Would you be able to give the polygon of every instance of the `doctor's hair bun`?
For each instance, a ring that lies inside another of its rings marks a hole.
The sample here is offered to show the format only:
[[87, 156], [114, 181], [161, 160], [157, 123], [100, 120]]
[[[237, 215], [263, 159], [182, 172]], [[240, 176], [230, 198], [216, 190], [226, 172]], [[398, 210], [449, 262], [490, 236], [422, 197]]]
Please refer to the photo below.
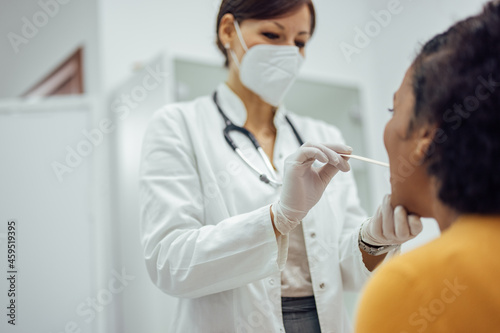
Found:
[[228, 67], [229, 65], [228, 55], [226, 49], [221, 42], [218, 34], [221, 21], [224, 15], [229, 13], [232, 14], [239, 23], [248, 19], [265, 20], [282, 17], [295, 12], [305, 5], [308, 5], [311, 13], [311, 36], [314, 32], [316, 24], [316, 15], [314, 6], [311, 0], [223, 0], [221, 4], [217, 19], [216, 30], [218, 47], [226, 58], [225, 66]]
[[430, 125], [438, 129], [432, 146], [428, 152], [426, 160], [429, 174], [437, 179], [439, 186], [439, 199], [454, 210], [461, 214], [500, 214], [500, 1], [492, 1], [485, 5], [482, 13], [459, 22], [451, 27], [448, 31], [435, 37], [424, 46], [414, 63], [414, 89], [416, 104], [410, 131], [424, 125]]

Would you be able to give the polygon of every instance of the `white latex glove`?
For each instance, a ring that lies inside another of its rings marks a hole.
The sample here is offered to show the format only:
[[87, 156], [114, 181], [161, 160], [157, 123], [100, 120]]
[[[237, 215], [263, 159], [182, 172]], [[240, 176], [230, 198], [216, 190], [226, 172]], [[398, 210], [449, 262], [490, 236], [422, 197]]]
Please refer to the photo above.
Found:
[[[287, 234], [297, 226], [307, 214], [312, 207], [319, 201], [329, 183], [339, 170], [345, 172], [349, 171], [350, 167], [346, 160], [337, 153], [343, 153], [350, 154], [353, 149], [345, 145], [335, 144], [324, 145], [320, 144], [306, 143], [295, 153], [289, 156], [285, 161], [282, 191], [281, 193], [280, 200], [271, 207], [274, 217], [274, 222], [277, 230], [283, 235]], [[311, 167], [316, 160], [326, 164], [320, 168]]]
[[363, 224], [361, 232], [361, 240], [365, 243], [376, 246], [398, 245], [416, 237], [423, 229], [422, 223], [419, 217], [415, 215], [409, 215], [403, 206], [397, 206], [394, 210], [390, 203], [391, 195], [384, 196], [383, 202], [373, 217]]

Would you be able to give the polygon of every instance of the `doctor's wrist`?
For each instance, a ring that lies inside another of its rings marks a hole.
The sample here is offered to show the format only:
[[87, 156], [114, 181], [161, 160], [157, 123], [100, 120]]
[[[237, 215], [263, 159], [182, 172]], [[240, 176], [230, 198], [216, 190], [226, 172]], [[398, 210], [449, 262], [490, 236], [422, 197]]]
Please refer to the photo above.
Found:
[[271, 205], [271, 213], [273, 224], [280, 234], [284, 235], [288, 234], [299, 225], [301, 221], [297, 219], [291, 219], [287, 217], [282, 206], [279, 201]]
[[359, 227], [358, 244], [359, 248], [371, 256], [379, 256], [387, 253], [395, 249], [400, 248], [400, 244], [383, 244], [376, 240], [369, 234], [366, 231], [366, 224], [371, 222], [369, 218], [362, 223], [360, 229]]
[[274, 215], [272, 209], [272, 204], [269, 208], [270, 212], [270, 217], [273, 228], [276, 238], [277, 238], [282, 235], [276, 227], [274, 220]]

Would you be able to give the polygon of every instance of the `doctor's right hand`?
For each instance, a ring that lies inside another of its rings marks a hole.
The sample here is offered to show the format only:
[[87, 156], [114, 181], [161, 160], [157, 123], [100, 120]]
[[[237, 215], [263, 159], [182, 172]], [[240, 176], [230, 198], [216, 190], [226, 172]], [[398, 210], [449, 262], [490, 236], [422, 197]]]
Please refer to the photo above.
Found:
[[[341, 144], [324, 144], [306, 143], [295, 153], [289, 156], [285, 161], [282, 191], [281, 193], [280, 200], [272, 205], [271, 209], [274, 216], [274, 224], [277, 230], [283, 235], [287, 234], [296, 227], [321, 198], [326, 188], [334, 176], [340, 171], [346, 172], [351, 169], [346, 159], [338, 154], [352, 154], [352, 148]], [[313, 163], [317, 160], [325, 165], [319, 168], [313, 167]]]

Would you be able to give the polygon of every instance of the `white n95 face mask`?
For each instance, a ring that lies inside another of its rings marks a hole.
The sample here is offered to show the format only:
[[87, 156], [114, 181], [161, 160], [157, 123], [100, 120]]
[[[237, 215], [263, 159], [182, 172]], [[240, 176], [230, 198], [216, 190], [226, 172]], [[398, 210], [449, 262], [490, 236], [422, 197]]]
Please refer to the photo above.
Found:
[[246, 52], [240, 64], [233, 50], [228, 47], [229, 51], [239, 70], [241, 83], [255, 93], [263, 100], [273, 106], [278, 107], [288, 91], [297, 78], [304, 60], [303, 56], [299, 52], [299, 48], [295, 46], [288, 46], [261, 44], [256, 45], [249, 49], [246, 44], [241, 33], [238, 22], [234, 21], [235, 28], [239, 39]]

